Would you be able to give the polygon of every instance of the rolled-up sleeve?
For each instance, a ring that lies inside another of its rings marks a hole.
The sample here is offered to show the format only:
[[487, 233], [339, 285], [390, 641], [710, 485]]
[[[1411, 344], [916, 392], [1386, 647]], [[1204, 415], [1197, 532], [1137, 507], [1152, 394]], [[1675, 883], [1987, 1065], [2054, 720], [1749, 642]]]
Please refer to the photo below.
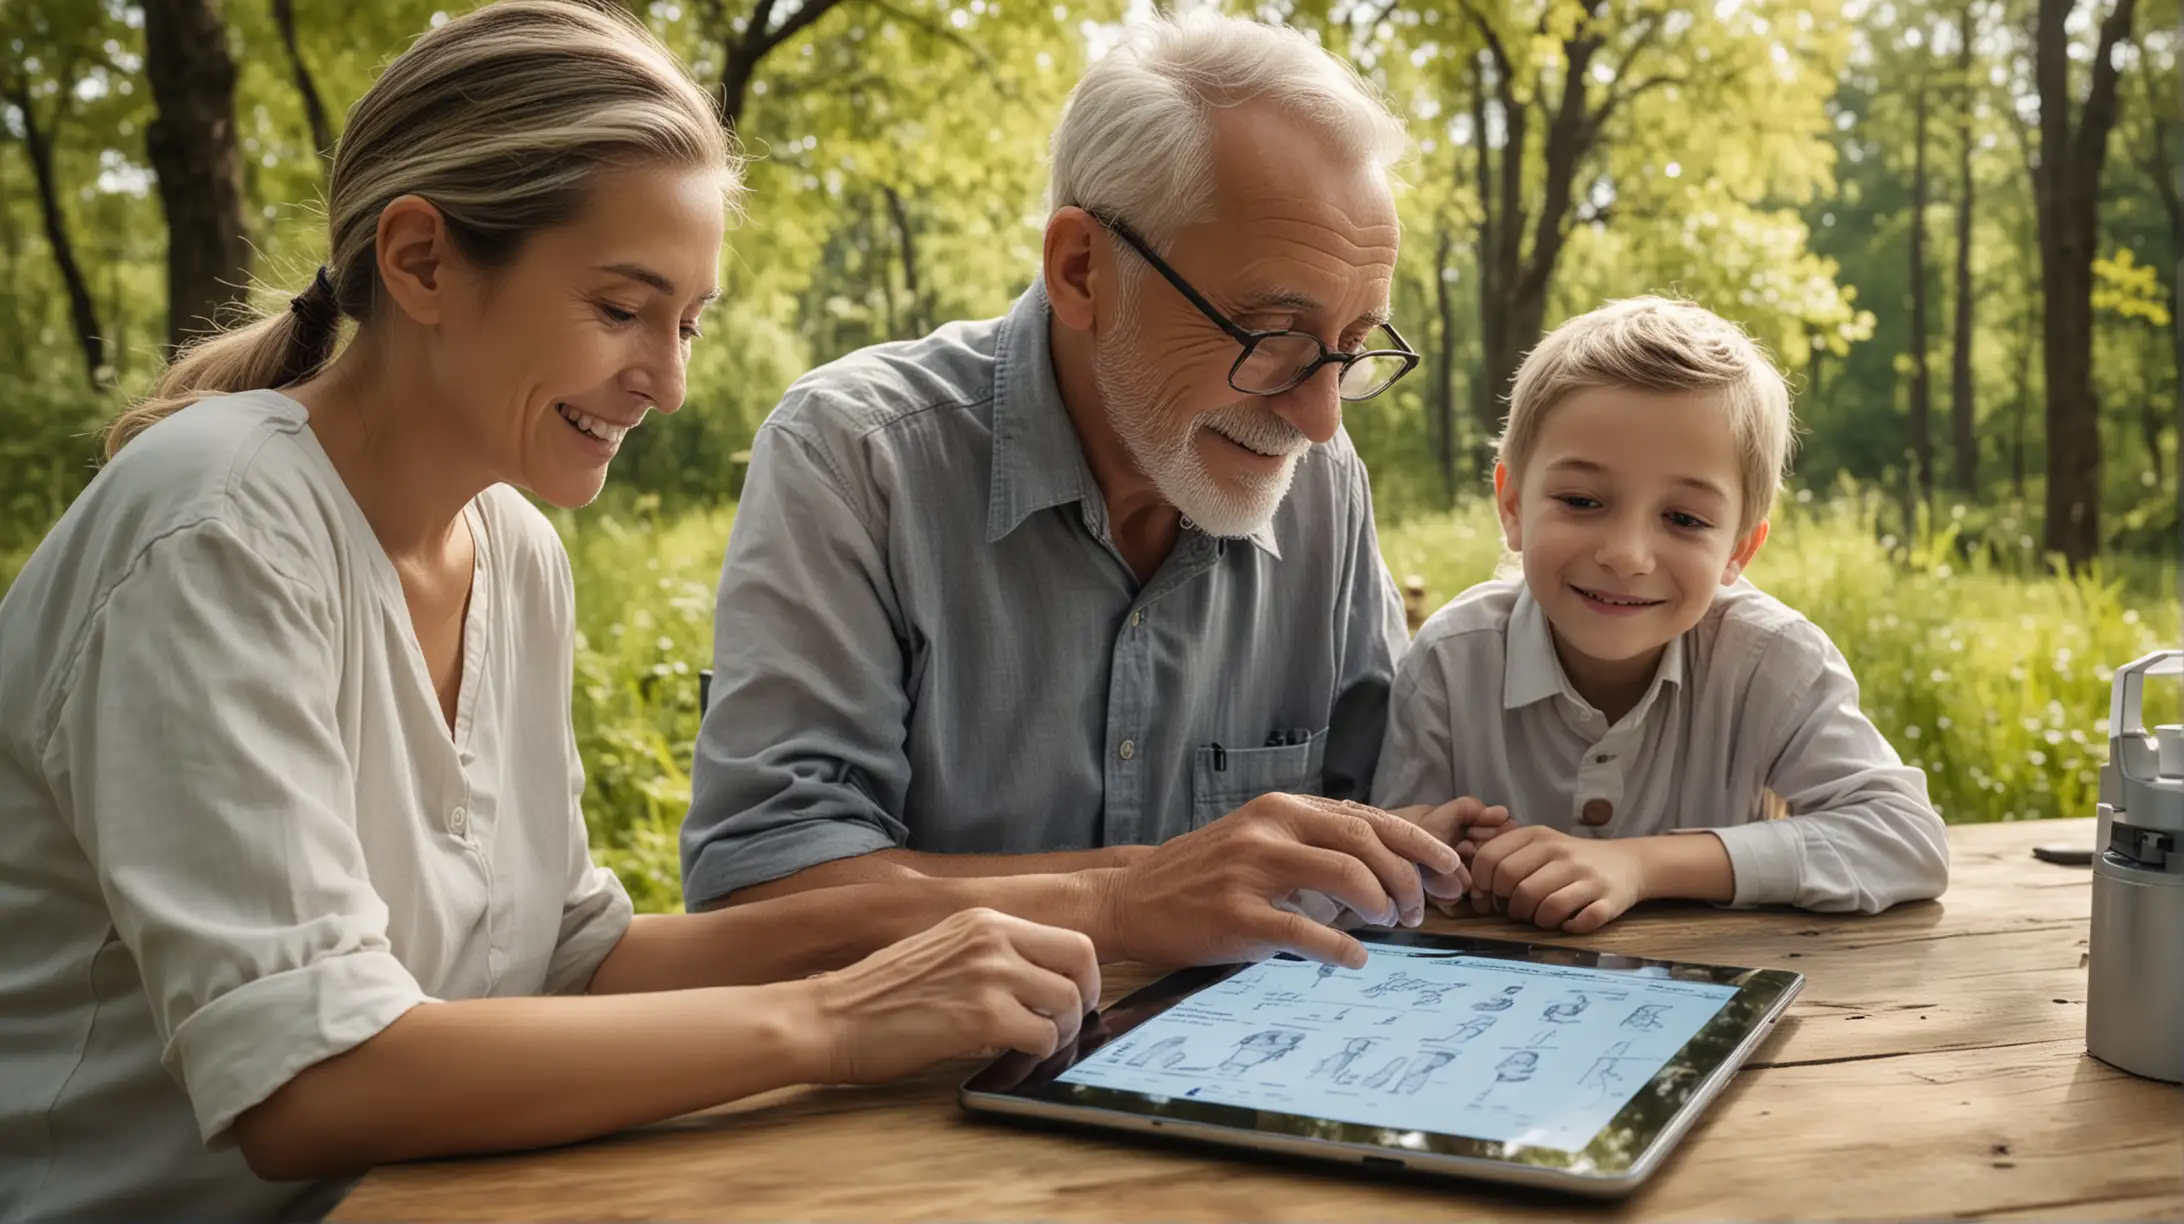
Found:
[[98, 879], [119, 937], [137, 963], [164, 1049], [163, 1062], [191, 1099], [202, 1138], [223, 1147], [233, 1120], [302, 1070], [370, 1038], [427, 997], [389, 948], [386, 906], [370, 884], [355, 829], [354, 782], [335, 720], [340, 660], [337, 613], [323, 594], [260, 557], [219, 522], [203, 522], [154, 543], [105, 600], [69, 668], [72, 679], [40, 756], [44, 771]]
[[1379, 547], [1365, 469], [1353, 452], [1348, 457], [1351, 520], [1346, 548], [1345, 598], [1338, 603], [1338, 614], [1346, 617], [1324, 768], [1324, 794], [1332, 798], [1368, 801], [1375, 790], [1374, 779], [1389, 714], [1389, 695], [1397, 664], [1410, 642], [1402, 602]]
[[1711, 829], [1729, 852], [1735, 875], [1734, 906], [1790, 903], [1817, 911], [1879, 912], [1901, 902], [1938, 897], [1947, 885], [1948, 851], [1945, 825], [1929, 803], [1924, 772], [1907, 766], [1860, 708], [1856, 679], [1843, 656], [1817, 627], [1803, 622], [1784, 628], [1769, 645], [1755, 689], [1780, 716], [1773, 721], [1776, 750], [1766, 784], [1788, 804], [1788, 818]]
[[822, 451], [777, 417], [760, 430], [724, 565], [716, 609], [713, 686], [695, 750], [691, 806], [680, 835], [686, 905], [697, 910], [742, 888], [789, 876], [813, 865], [906, 844], [907, 831], [900, 817], [911, 775], [904, 742], [910, 702], [904, 687], [905, 656], [879, 532], [869, 525]]

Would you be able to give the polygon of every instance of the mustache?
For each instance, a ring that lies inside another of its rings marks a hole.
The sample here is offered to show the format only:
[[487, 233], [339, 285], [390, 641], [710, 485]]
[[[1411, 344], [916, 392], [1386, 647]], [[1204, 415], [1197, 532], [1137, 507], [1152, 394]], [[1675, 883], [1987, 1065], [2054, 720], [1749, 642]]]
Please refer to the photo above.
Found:
[[1202, 426], [1213, 429], [1246, 448], [1268, 455], [1289, 456], [1301, 453], [1310, 446], [1310, 439], [1294, 425], [1268, 410], [1247, 403], [1234, 405], [1205, 414], [1199, 422]]

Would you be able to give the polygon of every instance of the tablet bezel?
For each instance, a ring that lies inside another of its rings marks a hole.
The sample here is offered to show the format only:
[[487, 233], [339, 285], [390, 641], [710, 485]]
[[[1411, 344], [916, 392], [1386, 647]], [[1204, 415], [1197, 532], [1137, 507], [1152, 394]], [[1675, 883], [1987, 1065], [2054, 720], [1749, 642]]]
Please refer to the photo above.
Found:
[[1397, 1129], [1058, 1081], [1069, 1068], [1183, 1000], [1249, 967], [1241, 964], [1186, 969], [1169, 975], [1089, 1018], [1074, 1048], [1038, 1062], [1023, 1054], [1006, 1054], [971, 1077], [961, 1088], [960, 1102], [970, 1109], [1140, 1130], [1157, 1128], [1202, 1139], [1316, 1154], [1476, 1176], [1583, 1187], [1611, 1193], [1629, 1189], [1650, 1172], [1788, 1006], [1804, 982], [1791, 971], [1710, 965], [1621, 955], [1569, 947], [1420, 932], [1367, 930], [1354, 933], [1365, 943], [1455, 952], [1482, 958], [1625, 972], [1665, 969], [1671, 979], [1736, 986], [1738, 990], [1581, 1149], [1569, 1150], [1422, 1131]]

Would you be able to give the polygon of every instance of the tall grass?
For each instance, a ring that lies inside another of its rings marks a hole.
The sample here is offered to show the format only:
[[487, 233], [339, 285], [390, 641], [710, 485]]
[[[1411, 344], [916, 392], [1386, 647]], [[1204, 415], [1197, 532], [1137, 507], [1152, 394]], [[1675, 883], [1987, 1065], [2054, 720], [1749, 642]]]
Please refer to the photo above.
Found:
[[[1751, 577], [1829, 631], [1860, 677], [1864, 707], [1907, 760], [1927, 770], [1935, 803], [1952, 823], [2090, 815], [2106, 740], [2109, 685], [2115, 666], [2177, 640], [2179, 610], [2173, 598], [2096, 574], [2071, 579], [1961, 545], [1948, 526], [1921, 525], [1913, 541], [1886, 536], [1878, 504], [1862, 495], [1787, 504]], [[640, 498], [615, 509], [556, 515], [575, 567], [579, 624], [574, 699], [576, 734], [588, 774], [586, 813], [598, 857], [620, 873], [643, 910], [680, 907], [678, 828], [688, 802], [691, 750], [699, 720], [696, 673], [710, 657], [713, 598], [732, 508], [662, 514], [657, 501]], [[1453, 513], [1409, 520], [1383, 530], [1383, 550], [1397, 578], [1420, 577], [1429, 608], [1493, 573], [1502, 551], [1490, 507], [1483, 502]], [[2149, 692], [2148, 721], [2178, 721], [2184, 704], [2174, 688]]]

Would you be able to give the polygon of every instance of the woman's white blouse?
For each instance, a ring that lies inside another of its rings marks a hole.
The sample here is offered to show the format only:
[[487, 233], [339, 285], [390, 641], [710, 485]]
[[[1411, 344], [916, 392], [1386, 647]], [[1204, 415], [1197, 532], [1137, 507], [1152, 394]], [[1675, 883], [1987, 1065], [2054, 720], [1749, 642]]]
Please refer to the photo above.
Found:
[[204, 400], [145, 432], [100, 474], [40, 546], [0, 605], [0, 1218], [79, 1216], [270, 1218], [324, 1213], [343, 1183], [267, 1183], [252, 1175], [228, 1137], [233, 1120], [305, 1068], [369, 1039], [412, 1007], [441, 1000], [581, 991], [631, 920], [624, 888], [589, 856], [571, 719], [572, 585], [566, 555], [548, 522], [512, 489], [493, 487], [469, 507], [478, 561], [463, 637], [463, 679], [452, 737], [428, 677], [395, 570], [293, 401], [269, 391]]

